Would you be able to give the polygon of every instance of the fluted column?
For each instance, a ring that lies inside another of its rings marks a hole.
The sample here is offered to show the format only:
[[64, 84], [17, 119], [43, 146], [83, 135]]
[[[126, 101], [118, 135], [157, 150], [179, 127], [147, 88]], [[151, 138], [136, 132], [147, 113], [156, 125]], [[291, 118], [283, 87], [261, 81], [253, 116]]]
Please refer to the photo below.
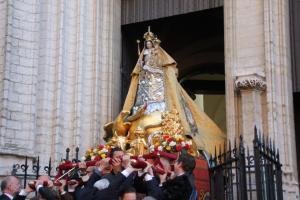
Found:
[[[104, 123], [112, 120], [119, 110], [119, 100], [120, 80], [119, 73], [121, 56], [120, 55], [120, 1], [86, 1], [82, 0], [70, 1], [50, 1], [44, 1], [41, 6], [42, 12], [42, 25], [40, 42], [39, 89], [40, 94], [37, 103], [38, 110], [37, 127], [37, 138], [39, 146], [38, 150], [40, 154], [50, 155], [58, 160], [63, 156], [65, 148], [70, 147], [73, 151], [78, 145], [82, 155], [87, 148], [98, 144], [102, 141], [103, 127]], [[45, 145], [52, 146], [49, 149], [41, 148]], [[46, 137], [50, 136], [51, 140]]]
[[114, 119], [120, 111], [120, 99], [121, 89], [120, 85], [121, 47], [121, 0], [103, 0], [98, 2], [99, 9], [98, 20], [99, 18], [98, 28], [97, 61], [99, 67], [98, 86], [97, 84], [99, 99], [99, 103], [97, 109], [97, 113], [100, 117], [100, 120], [98, 124], [98, 129], [101, 133], [100, 139], [102, 139], [104, 133], [103, 129], [103, 125], [108, 122]]

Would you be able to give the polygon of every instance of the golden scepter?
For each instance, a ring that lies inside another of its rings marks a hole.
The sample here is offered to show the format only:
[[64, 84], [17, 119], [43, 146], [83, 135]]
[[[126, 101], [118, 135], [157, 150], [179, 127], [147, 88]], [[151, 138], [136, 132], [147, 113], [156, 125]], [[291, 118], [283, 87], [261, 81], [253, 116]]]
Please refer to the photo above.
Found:
[[65, 177], [67, 174], [69, 177], [70, 173], [77, 167], [74, 167], [72, 168], [66, 172], [56, 179], [54, 180], [57, 181], [58, 181]]

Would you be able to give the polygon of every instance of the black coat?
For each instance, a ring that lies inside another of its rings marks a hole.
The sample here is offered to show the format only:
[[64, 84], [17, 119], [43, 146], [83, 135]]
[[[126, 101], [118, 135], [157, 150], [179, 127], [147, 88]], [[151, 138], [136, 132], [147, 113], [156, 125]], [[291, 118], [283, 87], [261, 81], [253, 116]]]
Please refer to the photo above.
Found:
[[[101, 190], [100, 191], [96, 188], [93, 189], [96, 190], [93, 194], [93, 196], [92, 200], [118, 200], [119, 194], [119, 189], [124, 181], [126, 180], [126, 178], [122, 173], [118, 173], [117, 175], [111, 173], [102, 177], [104, 180], [104, 178], [108, 180], [110, 184], [109, 184], [108, 188]], [[129, 175], [128, 179], [130, 177]]]
[[[12, 199], [15, 200], [25, 200], [26, 198], [26, 196], [23, 196], [17, 195]], [[10, 200], [10, 199], [7, 195], [3, 194], [0, 196], [0, 200]]]
[[57, 194], [49, 188], [47, 187], [40, 187], [38, 191], [38, 192], [41, 196], [43, 199], [50, 200], [56, 200], [57, 198]]
[[193, 189], [189, 180], [189, 178], [185, 175], [180, 175], [182, 176], [178, 176], [171, 180], [166, 181], [161, 188], [162, 192], [162, 199], [165, 200], [189, 200], [190, 197], [192, 193]]
[[0, 200], [10, 200], [10, 198], [4, 194], [3, 193], [0, 197]]
[[99, 172], [94, 172], [90, 177], [88, 181], [81, 187], [80, 188], [76, 188], [75, 193], [75, 199], [78, 200], [83, 200], [83, 199], [87, 200], [91, 200], [93, 197], [95, 192], [97, 192], [97, 190], [93, 186], [96, 181], [100, 180], [102, 176], [101, 175]]

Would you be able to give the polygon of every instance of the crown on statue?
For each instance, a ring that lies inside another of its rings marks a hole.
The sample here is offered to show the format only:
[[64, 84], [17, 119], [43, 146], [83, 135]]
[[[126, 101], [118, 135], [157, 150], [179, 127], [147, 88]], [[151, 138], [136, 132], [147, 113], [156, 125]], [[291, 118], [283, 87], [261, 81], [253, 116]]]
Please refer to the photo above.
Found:
[[161, 41], [161, 40], [158, 39], [157, 36], [156, 36], [153, 41], [154, 44], [160, 45]]
[[150, 31], [150, 26], [148, 26], [148, 30], [144, 35], [144, 39], [147, 41], [153, 41], [155, 38], [154, 34]]

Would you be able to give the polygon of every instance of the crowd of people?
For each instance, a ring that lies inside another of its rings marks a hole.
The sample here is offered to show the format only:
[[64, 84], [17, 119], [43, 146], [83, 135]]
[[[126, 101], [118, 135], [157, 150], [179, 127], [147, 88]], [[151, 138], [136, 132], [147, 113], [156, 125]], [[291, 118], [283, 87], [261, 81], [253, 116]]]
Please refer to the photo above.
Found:
[[193, 171], [195, 167], [195, 158], [185, 152], [180, 153], [177, 159], [173, 161], [166, 159], [162, 162], [165, 173], [156, 173], [151, 163], [144, 161], [148, 164], [144, 169], [140, 169], [132, 167], [130, 156], [126, 155], [121, 149], [117, 147], [110, 152], [110, 158], [102, 159], [93, 166], [86, 167], [85, 163], [80, 163], [79, 168], [74, 179], [70, 180], [62, 179], [58, 182], [54, 182], [47, 176], [40, 176], [38, 180], [34, 181], [25, 188], [20, 190], [20, 182], [15, 176], [7, 176], [1, 183], [1, 189], [2, 193], [0, 200], [19, 200], [26, 199], [30, 193], [36, 192], [37, 195], [30, 199], [41, 199], [52, 200], [56, 199], [69, 200], [135, 200], [139, 199], [150, 200], [192, 200], [197, 199], [197, 194], [194, 183], [193, 175]]

